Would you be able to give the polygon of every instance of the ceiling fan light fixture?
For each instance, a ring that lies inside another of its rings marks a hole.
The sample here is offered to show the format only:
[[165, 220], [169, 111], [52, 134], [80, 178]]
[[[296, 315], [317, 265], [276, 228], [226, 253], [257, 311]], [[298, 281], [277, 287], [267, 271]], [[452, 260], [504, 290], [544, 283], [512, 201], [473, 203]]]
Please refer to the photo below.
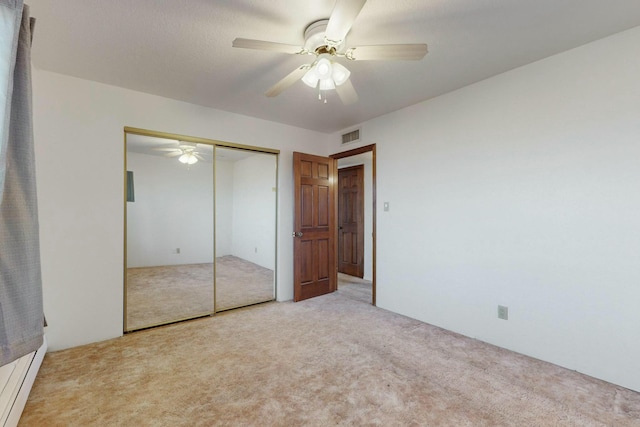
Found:
[[354, 103], [359, 99], [350, 79], [350, 71], [332, 60], [336, 58], [343, 58], [350, 61], [381, 60], [420, 60], [428, 53], [427, 44], [392, 44], [361, 46], [348, 46], [346, 38], [367, 0], [334, 0], [334, 7], [329, 18], [319, 20], [311, 23], [304, 29], [304, 47], [260, 40], [237, 38], [232, 43], [233, 47], [254, 49], [300, 55], [315, 55], [315, 62], [299, 66], [265, 92], [267, 97], [274, 97], [300, 80], [317, 91], [319, 100], [322, 100], [323, 92], [334, 89], [345, 106]]
[[326, 58], [321, 58], [315, 66], [317, 74], [319, 79], [324, 80], [332, 78], [332, 66], [331, 61]]
[[319, 78], [316, 71], [316, 67], [312, 66], [304, 75], [302, 78], [303, 82], [310, 87], [314, 88], [317, 87], [318, 82]]
[[345, 67], [337, 62], [333, 62], [326, 58], [321, 58], [308, 70], [302, 78], [302, 81], [308, 86], [314, 88], [318, 88], [321, 90], [332, 90], [341, 85], [350, 77], [350, 71]]
[[329, 78], [327, 79], [322, 79], [318, 82], [320, 82], [319, 89], [323, 91], [336, 89], [335, 88], [336, 86], [333, 80], [334, 79]]
[[336, 86], [340, 86], [349, 79], [350, 75], [350, 71], [345, 67], [342, 64], [336, 63], [333, 64], [332, 78]]
[[177, 159], [181, 162], [181, 163], [189, 165], [195, 164], [198, 160], [196, 156], [191, 152], [187, 152], [183, 154]]

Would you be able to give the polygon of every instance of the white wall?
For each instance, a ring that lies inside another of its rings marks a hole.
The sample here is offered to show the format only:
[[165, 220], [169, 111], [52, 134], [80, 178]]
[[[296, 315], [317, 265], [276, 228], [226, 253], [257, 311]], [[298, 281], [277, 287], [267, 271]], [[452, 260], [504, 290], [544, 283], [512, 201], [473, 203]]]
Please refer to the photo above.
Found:
[[274, 269], [276, 257], [275, 251], [276, 203], [276, 156], [267, 154], [256, 154], [249, 157], [235, 162], [233, 170], [233, 212], [232, 235], [232, 254], [269, 269]]
[[124, 156], [124, 126], [202, 137], [281, 150], [279, 176], [278, 299], [292, 299], [292, 267], [293, 245], [291, 235], [293, 221], [292, 192], [292, 150], [321, 154], [317, 148], [325, 149], [328, 141], [327, 135], [106, 85], [34, 69], [34, 126], [41, 243], [44, 307], [49, 325], [47, 332], [51, 351], [120, 336], [123, 324]]
[[[364, 144], [377, 143], [378, 235], [377, 300], [378, 306], [639, 391], [640, 261], [640, 79], [640, 27], [546, 59], [363, 124]], [[509, 306], [509, 321], [497, 319], [497, 304]], [[389, 201], [390, 212], [382, 212], [383, 202]], [[338, 152], [338, 134], [333, 137]]]
[[213, 196], [213, 165], [204, 161], [188, 166], [178, 162], [176, 158], [170, 158], [127, 152], [127, 169], [134, 172], [135, 201], [127, 204], [127, 249], [128, 267], [138, 267], [206, 263], [213, 263]]

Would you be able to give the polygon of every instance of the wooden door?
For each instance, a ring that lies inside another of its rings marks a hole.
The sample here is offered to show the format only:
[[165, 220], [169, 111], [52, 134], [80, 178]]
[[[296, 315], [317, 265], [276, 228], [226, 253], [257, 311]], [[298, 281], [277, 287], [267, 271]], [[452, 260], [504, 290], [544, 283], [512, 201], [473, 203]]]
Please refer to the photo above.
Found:
[[294, 185], [294, 301], [298, 301], [336, 291], [337, 277], [335, 243], [336, 229], [336, 199], [337, 161], [331, 158], [295, 152], [293, 155]]
[[338, 170], [338, 206], [338, 272], [361, 278], [364, 276], [364, 165], [359, 165]]

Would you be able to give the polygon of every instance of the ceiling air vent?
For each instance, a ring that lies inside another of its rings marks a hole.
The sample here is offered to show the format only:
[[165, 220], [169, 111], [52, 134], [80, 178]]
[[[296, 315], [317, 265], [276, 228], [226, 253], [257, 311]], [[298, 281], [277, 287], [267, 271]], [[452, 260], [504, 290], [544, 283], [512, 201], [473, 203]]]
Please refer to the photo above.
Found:
[[346, 144], [355, 142], [360, 140], [360, 129], [356, 129], [354, 130], [349, 132], [342, 135], [342, 144]]

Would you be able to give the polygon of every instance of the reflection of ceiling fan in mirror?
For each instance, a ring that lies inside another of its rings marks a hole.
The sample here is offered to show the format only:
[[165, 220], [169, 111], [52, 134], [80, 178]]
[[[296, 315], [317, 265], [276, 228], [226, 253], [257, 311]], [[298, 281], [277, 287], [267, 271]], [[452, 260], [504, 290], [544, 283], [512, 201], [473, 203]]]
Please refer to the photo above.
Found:
[[233, 47], [253, 49], [301, 55], [315, 55], [314, 63], [301, 65], [265, 92], [265, 96], [274, 97], [301, 79], [305, 84], [318, 90], [318, 97], [322, 100], [322, 91], [335, 90], [344, 104], [352, 104], [358, 100], [357, 94], [349, 79], [350, 71], [335, 60], [341, 57], [351, 61], [372, 60], [420, 60], [427, 54], [427, 44], [402, 44], [349, 47], [346, 42], [346, 36], [367, 0], [337, 0], [329, 19], [319, 20], [309, 25], [304, 31], [305, 45], [299, 46], [252, 39], [236, 38], [233, 42]]
[[181, 163], [189, 165], [195, 164], [199, 160], [205, 160], [197, 149], [197, 144], [180, 141], [178, 147], [157, 147], [153, 150], [167, 152], [164, 156], [171, 157], [178, 157], [178, 159]]

